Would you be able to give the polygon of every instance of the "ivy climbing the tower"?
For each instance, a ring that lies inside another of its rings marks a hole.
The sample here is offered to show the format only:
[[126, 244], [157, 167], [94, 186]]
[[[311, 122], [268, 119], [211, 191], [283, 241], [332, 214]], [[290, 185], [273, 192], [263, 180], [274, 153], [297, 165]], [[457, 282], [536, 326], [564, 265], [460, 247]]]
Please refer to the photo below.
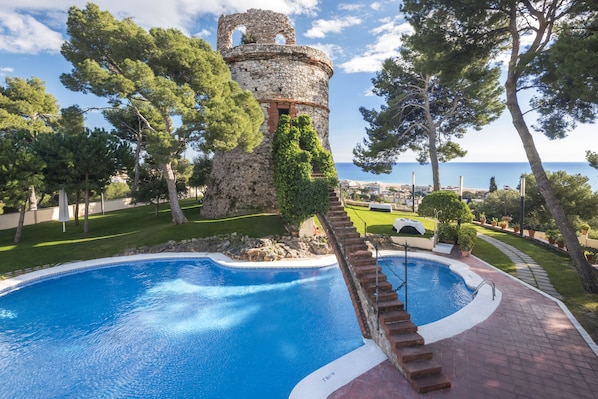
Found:
[[287, 115], [281, 115], [276, 133], [273, 138], [272, 149], [274, 184], [280, 213], [284, 221], [290, 225], [298, 227], [307, 219], [319, 213], [325, 213], [328, 208], [328, 191], [329, 187], [336, 184], [336, 172], [332, 156], [329, 151], [325, 150], [321, 145], [309, 115], [301, 115], [297, 118], [292, 119]]

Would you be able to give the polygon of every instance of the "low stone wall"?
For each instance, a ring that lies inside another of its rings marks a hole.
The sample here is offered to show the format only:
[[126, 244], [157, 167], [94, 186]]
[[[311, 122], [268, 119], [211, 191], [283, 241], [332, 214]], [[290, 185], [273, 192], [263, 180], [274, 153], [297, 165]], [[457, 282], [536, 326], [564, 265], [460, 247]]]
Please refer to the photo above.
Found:
[[[109, 212], [135, 206], [144, 206], [144, 203], [134, 204], [131, 202], [131, 198], [122, 198], [124, 199], [107, 200], [103, 202], [103, 207], [101, 201], [95, 202], [90, 202], [89, 207], [89, 214], [98, 214], [104, 212]], [[59, 217], [59, 207], [53, 207], [51, 208], [43, 208], [33, 211], [26, 211], [25, 216], [24, 225], [29, 225], [52, 221], [58, 221]], [[18, 227], [19, 213], [13, 213], [0, 215], [0, 230], [4, 230]], [[70, 219], [74, 217], [75, 209], [75, 205], [72, 204], [68, 206]], [[83, 217], [85, 209], [84, 204], [79, 204], [79, 217]]]

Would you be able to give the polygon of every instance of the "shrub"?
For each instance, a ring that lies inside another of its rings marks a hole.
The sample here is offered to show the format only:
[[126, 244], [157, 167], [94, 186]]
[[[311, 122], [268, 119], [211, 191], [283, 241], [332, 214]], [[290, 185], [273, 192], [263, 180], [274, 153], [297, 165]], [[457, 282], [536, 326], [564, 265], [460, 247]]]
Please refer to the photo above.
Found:
[[438, 234], [440, 242], [451, 242], [453, 243], [457, 241], [458, 237], [459, 228], [457, 224], [445, 223], [440, 223], [438, 226]]
[[462, 223], [470, 223], [473, 219], [473, 214], [467, 205], [458, 197], [457, 193], [451, 191], [441, 190], [439, 191], [435, 191], [424, 197], [418, 209], [418, 214], [421, 216], [432, 217], [437, 217], [440, 223], [446, 223], [459, 221]]
[[458, 242], [461, 249], [467, 251], [472, 250], [474, 245], [477, 238], [477, 231], [474, 226], [465, 224], [467, 225], [461, 225], [458, 232]]

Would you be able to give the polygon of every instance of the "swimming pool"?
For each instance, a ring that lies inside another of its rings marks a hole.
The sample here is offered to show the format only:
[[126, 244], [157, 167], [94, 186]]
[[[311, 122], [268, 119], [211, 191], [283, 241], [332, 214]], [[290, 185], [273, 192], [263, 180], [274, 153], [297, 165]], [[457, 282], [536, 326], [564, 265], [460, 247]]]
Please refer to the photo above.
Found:
[[[302, 398], [304, 392], [331, 392], [385, 359], [384, 354], [367, 340], [364, 347], [344, 282], [333, 258], [276, 263], [284, 270], [254, 269], [255, 264], [234, 262], [220, 254], [155, 254], [88, 261], [41, 270], [0, 282], [0, 293], [21, 288], [0, 297], [0, 398], [65, 397], [286, 397], [296, 383], [292, 398]], [[429, 343], [457, 333], [488, 316], [492, 312], [473, 303], [451, 316], [419, 328]], [[478, 276], [468, 271], [466, 265], [452, 265], [470, 285]], [[206, 256], [214, 258], [225, 267], [203, 264]], [[80, 278], [92, 279], [95, 288], [85, 287]], [[474, 316], [458, 317], [468, 309], [473, 309]], [[479, 295], [474, 302], [480, 302], [485, 295]], [[388, 256], [397, 256], [397, 251], [390, 251]], [[181, 259], [187, 262], [182, 267], [178, 264]], [[435, 257], [418, 253], [417, 257]], [[116, 266], [117, 261], [128, 266]]]
[[337, 267], [310, 269], [242, 270], [219, 266], [209, 259], [171, 259], [137, 262], [91, 270], [29, 285], [0, 298], [0, 397], [21, 398], [85, 398], [112, 397], [167, 398], [286, 398], [296, 383], [309, 373], [360, 346], [363, 342], [342, 276]]
[[[405, 258], [401, 256], [386, 256], [379, 258], [378, 263], [389, 281], [395, 288], [403, 286], [396, 291], [400, 300], [405, 304], [413, 322], [419, 326], [434, 322], [453, 314], [469, 304], [472, 300], [473, 289], [467, 286], [463, 278], [452, 272], [448, 266], [435, 260], [411, 256], [407, 256], [407, 272], [405, 276]], [[403, 284], [406, 276], [407, 284]]]

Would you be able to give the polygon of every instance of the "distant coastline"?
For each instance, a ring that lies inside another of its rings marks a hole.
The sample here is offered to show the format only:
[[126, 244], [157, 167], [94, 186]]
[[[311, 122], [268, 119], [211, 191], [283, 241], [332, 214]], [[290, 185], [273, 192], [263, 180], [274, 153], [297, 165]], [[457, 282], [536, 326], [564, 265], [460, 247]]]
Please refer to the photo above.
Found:
[[[518, 186], [521, 173], [531, 173], [531, 168], [527, 162], [448, 162], [440, 165], [440, 182], [443, 187], [459, 185], [459, 177], [463, 175], [463, 186], [467, 189], [488, 190], [491, 178], [495, 177], [496, 184], [500, 188], [507, 186], [514, 188]], [[417, 186], [425, 186], [432, 185], [432, 173], [430, 165], [421, 165], [415, 162], [396, 163], [391, 174], [382, 174], [378, 175], [364, 172], [351, 162], [340, 162], [336, 164], [339, 180], [350, 180], [364, 182], [377, 182], [396, 185], [411, 184], [412, 180], [412, 172], [415, 173], [415, 182]], [[598, 191], [598, 170], [589, 166], [587, 162], [547, 162], [543, 164], [546, 171], [554, 172], [562, 170], [571, 175], [580, 174], [588, 178], [593, 191]]]

